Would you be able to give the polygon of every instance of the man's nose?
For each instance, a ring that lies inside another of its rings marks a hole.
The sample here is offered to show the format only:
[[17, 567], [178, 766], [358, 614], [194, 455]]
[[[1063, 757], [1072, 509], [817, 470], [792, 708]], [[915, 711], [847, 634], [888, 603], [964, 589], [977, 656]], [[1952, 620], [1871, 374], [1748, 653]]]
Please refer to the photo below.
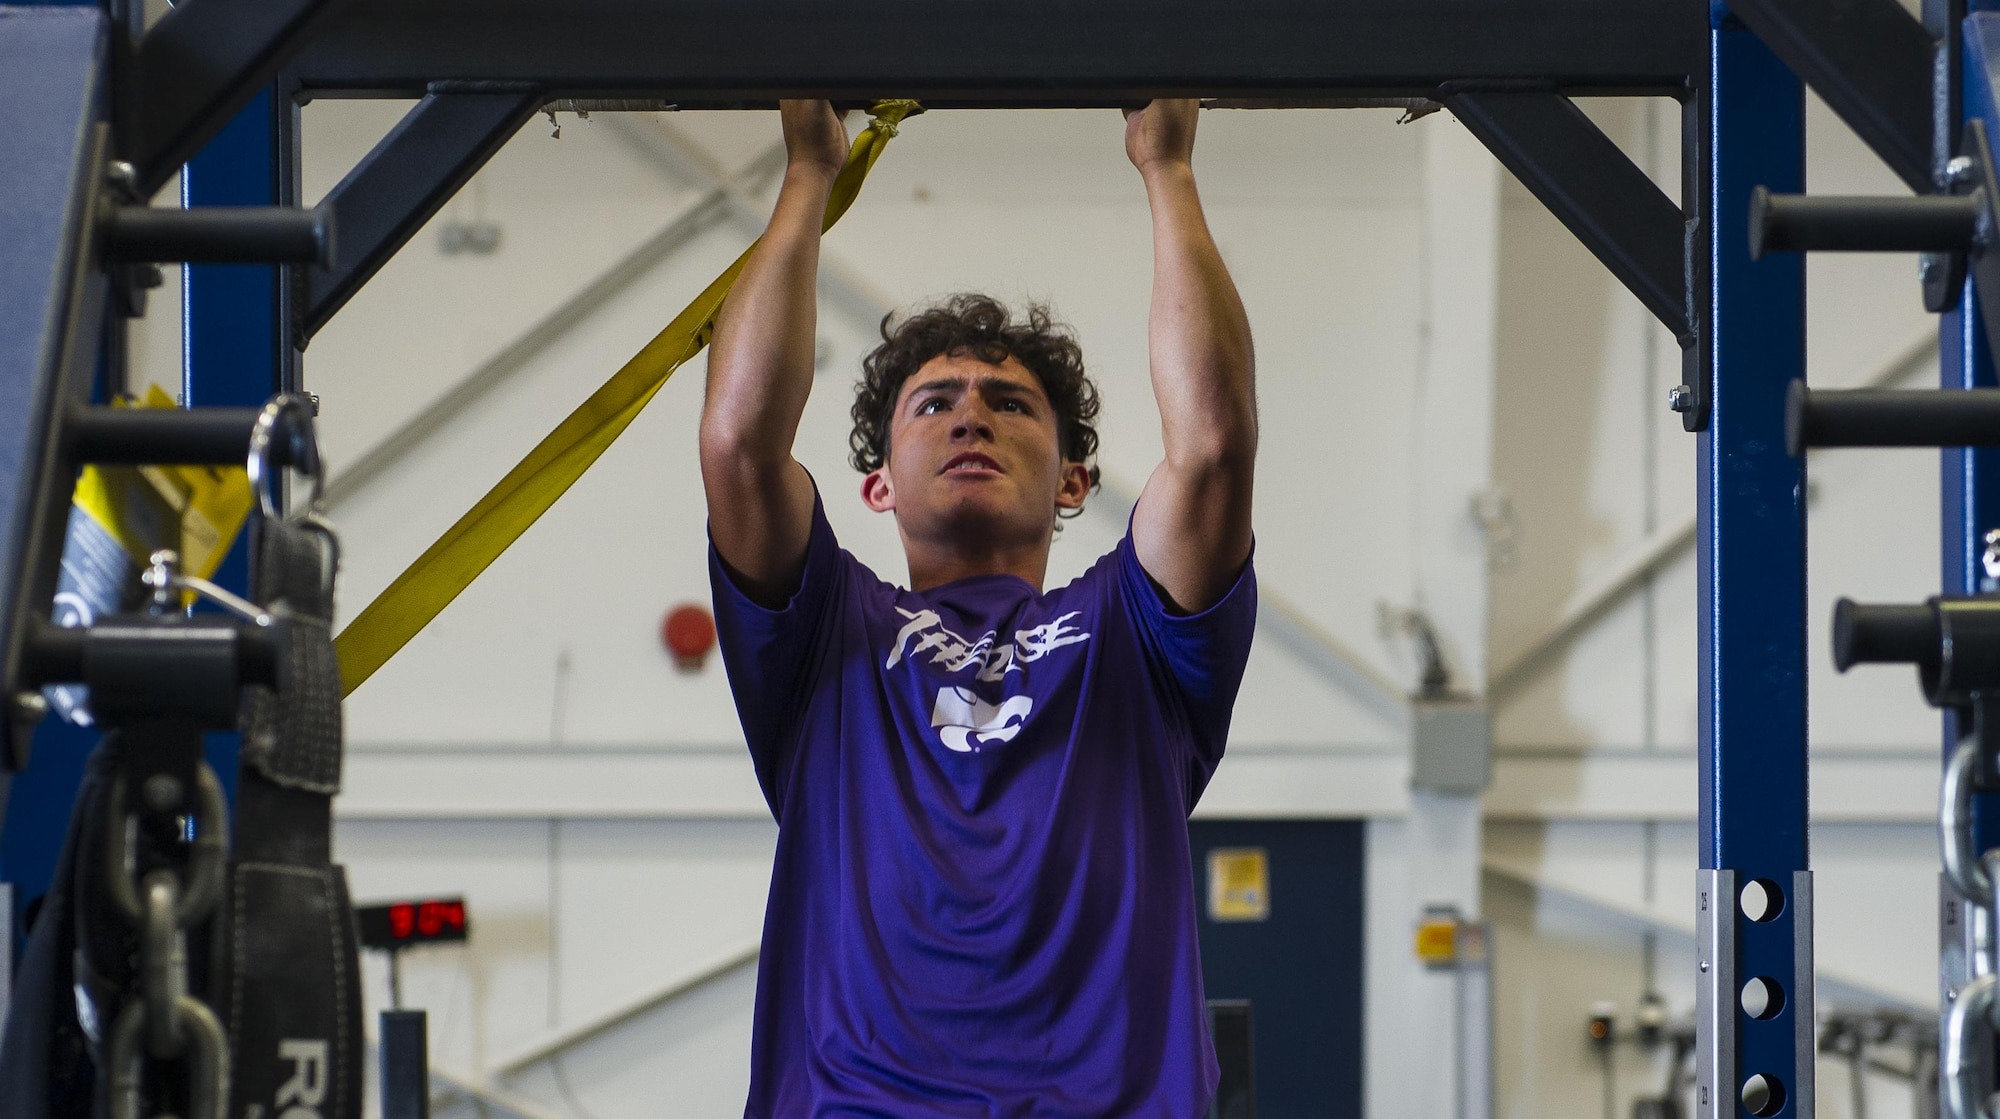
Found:
[[992, 426], [990, 416], [984, 406], [976, 403], [962, 406], [958, 411], [951, 434], [953, 439], [977, 438], [988, 439], [992, 438], [994, 430]]

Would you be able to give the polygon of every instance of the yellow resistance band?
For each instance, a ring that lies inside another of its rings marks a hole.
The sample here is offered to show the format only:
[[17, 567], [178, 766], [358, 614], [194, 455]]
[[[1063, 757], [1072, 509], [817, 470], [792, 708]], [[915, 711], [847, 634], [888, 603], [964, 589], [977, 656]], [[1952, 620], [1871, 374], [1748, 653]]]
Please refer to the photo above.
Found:
[[[750, 253], [748, 249], [663, 330], [566, 419], [355, 618], [336, 638], [344, 695], [352, 693], [442, 611], [570, 488], [628, 427], [679, 366], [699, 353], [712, 337], [716, 317]], [[846, 212], [901, 119], [921, 109], [914, 101], [892, 100], [875, 104], [868, 127], [857, 137], [832, 189], [822, 226], [829, 229]]]

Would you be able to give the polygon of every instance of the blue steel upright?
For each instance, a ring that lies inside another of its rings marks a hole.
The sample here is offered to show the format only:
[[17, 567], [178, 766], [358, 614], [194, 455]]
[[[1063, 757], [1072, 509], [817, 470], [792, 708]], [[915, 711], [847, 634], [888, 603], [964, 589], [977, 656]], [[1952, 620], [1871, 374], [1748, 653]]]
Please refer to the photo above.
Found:
[[[1748, 209], [1753, 187], [1796, 193], [1804, 190], [1804, 93], [1801, 81], [1723, 6], [1712, 7], [1703, 229], [1710, 293], [1706, 318], [1712, 409], [1698, 452], [1700, 667], [1700, 947], [1697, 1115], [1812, 1116], [1813, 1111], [1812, 930], [1807, 824], [1806, 603], [1804, 460], [1787, 454], [1784, 427], [1786, 386], [1805, 373], [1805, 273], [1800, 254], [1770, 254], [1754, 262], [1748, 252]], [[1745, 1012], [1740, 991], [1755, 978], [1775, 989], [1777, 1011], [1755, 1019]], [[1742, 897], [1753, 882], [1769, 901], [1761, 912], [1747, 912]], [[1763, 1096], [1744, 1090], [1760, 1076]]]
[[[1941, 454], [1941, 591], [1947, 595], [1975, 594], [1992, 588], [1982, 586], [1984, 533], [2000, 526], [2000, 448], [1945, 448]], [[1939, 357], [1941, 384], [1944, 389], [1992, 388], [2000, 385], [1988, 348], [1974, 284], [1966, 282], [1958, 304], [1941, 315]], [[1966, 119], [1983, 119], [1991, 135], [2000, 135], [2000, 100], [1995, 99], [2000, 79], [2000, 11], [1971, 13], [1963, 22], [1961, 119], [1952, 131], [1955, 136]], [[2000, 846], [2000, 796], [1981, 794], [1975, 797], [1975, 840], [1979, 851]], [[1943, 755], [1949, 761], [1963, 733], [1954, 709], [1944, 709]]]
[[[183, 265], [183, 404], [187, 407], [261, 406], [280, 390], [290, 337], [281, 326], [281, 271], [278, 265], [253, 264]], [[259, 95], [183, 168], [181, 188], [184, 206], [272, 206], [288, 200], [281, 184], [293, 115], [289, 100], [266, 90]], [[240, 594], [249, 594], [249, 536], [247, 529], [238, 538], [214, 578], [217, 583]], [[208, 759], [233, 801], [237, 769], [237, 735], [215, 733], [209, 737]]]

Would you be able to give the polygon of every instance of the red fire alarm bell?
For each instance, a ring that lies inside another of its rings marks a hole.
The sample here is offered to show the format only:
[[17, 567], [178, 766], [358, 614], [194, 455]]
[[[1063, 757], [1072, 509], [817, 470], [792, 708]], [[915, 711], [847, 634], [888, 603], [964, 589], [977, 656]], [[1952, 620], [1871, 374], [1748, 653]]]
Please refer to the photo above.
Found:
[[694, 672], [703, 669], [706, 657], [715, 644], [716, 632], [713, 618], [705, 607], [691, 603], [682, 603], [669, 611], [662, 622], [661, 635], [663, 643], [672, 656], [677, 669], [684, 672]]

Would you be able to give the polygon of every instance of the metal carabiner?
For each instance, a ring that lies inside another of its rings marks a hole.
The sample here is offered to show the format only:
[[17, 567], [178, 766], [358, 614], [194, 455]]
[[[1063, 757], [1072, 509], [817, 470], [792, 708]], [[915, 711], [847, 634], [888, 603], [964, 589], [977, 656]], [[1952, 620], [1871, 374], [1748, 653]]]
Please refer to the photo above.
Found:
[[[183, 1051], [191, 1054], [195, 1066], [187, 1079], [189, 1087], [189, 1110], [186, 1119], [224, 1119], [229, 1079], [229, 1057], [224, 1030], [209, 1006], [184, 994], [177, 1001], [177, 1015], [183, 1027], [181, 1038]], [[141, 1040], [148, 1032], [148, 1014], [143, 1001], [133, 1001], [122, 1010], [112, 1028], [107, 1049], [111, 1080], [108, 1093], [109, 1119], [148, 1119], [142, 1113], [145, 1055]]]
[[289, 431], [294, 451], [292, 466], [312, 479], [312, 489], [304, 508], [311, 510], [318, 506], [324, 489], [325, 471], [313, 430], [313, 409], [311, 401], [303, 395], [287, 393], [272, 398], [261, 411], [251, 433], [246, 469], [249, 484], [256, 495], [263, 515], [268, 519], [277, 520], [281, 517], [269, 479], [275, 474], [271, 460], [271, 449], [281, 421], [289, 414], [294, 416]]
[[1994, 902], [1993, 880], [1976, 849], [1972, 826], [1972, 774], [1977, 758], [1977, 746], [1969, 739], [1961, 742], [1945, 768], [1940, 795], [1939, 831], [1943, 869], [1947, 878], [1963, 897], [1979, 908], [1990, 909]]

